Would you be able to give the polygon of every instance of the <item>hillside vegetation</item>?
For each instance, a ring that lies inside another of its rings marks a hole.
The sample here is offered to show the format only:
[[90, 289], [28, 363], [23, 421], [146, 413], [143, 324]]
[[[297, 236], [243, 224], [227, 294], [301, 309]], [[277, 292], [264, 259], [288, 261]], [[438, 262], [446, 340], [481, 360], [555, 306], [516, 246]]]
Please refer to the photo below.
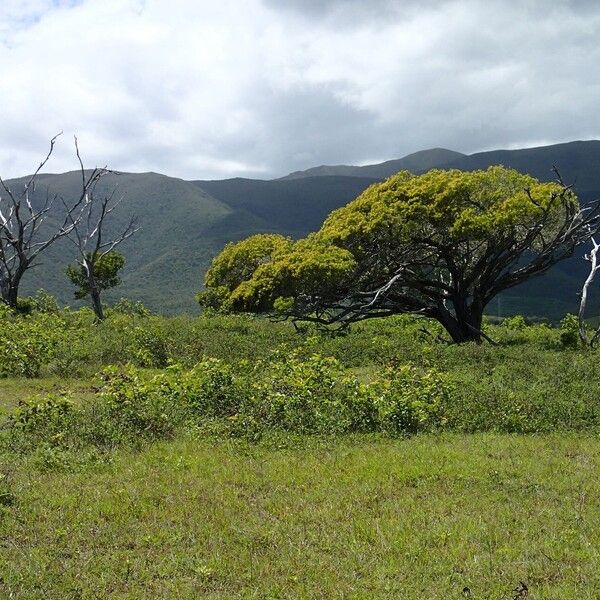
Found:
[[590, 368], [590, 352], [579, 349], [575, 319], [566, 317], [561, 326], [529, 325], [521, 316], [484, 327], [499, 345], [448, 345], [439, 326], [411, 317], [394, 317], [353, 326], [346, 334], [333, 336], [308, 327], [297, 333], [291, 325], [245, 316], [158, 317], [137, 304], [123, 302], [109, 311], [106, 321], [96, 325], [90, 310], [56, 312], [46, 298], [30, 316], [0, 315], [0, 536], [0, 595], [19, 598], [240, 598], [494, 598], [594, 599], [600, 589], [597, 530], [600, 463], [599, 371]]
[[[520, 150], [486, 152], [468, 156], [441, 149], [426, 151], [370, 167], [329, 168], [295, 174], [293, 178], [269, 181], [241, 179], [189, 182], [155, 173], [114, 175], [104, 179], [103, 184], [107, 190], [116, 186], [126, 199], [115, 216], [114, 229], [119, 228], [130, 213], [138, 214], [141, 232], [121, 246], [127, 260], [123, 275], [123, 286], [105, 297], [112, 302], [122, 295], [140, 299], [153, 309], [171, 313], [198, 311], [193, 295], [201, 288], [203, 276], [212, 259], [228, 241], [238, 240], [259, 232], [275, 232], [299, 238], [318, 228], [331, 211], [351, 201], [375, 180], [384, 178], [404, 167], [418, 174], [434, 167], [451, 167], [470, 170], [500, 163], [533, 175], [542, 180], [552, 180], [551, 166], [558, 165], [566, 182], [573, 182], [580, 199], [585, 203], [600, 196], [600, 142], [591, 141]], [[488, 313], [497, 315], [520, 314], [557, 319], [576, 308], [578, 294], [587, 266], [577, 257], [558, 266], [541, 278], [502, 295], [488, 307]], [[74, 257], [64, 240], [52, 247], [45, 256], [42, 266], [27, 273], [23, 283], [23, 294], [43, 288], [58, 296], [63, 303], [76, 304], [63, 269]], [[79, 174], [75, 173], [41, 176], [37, 200], [49, 189], [68, 199], [76, 192]], [[600, 304], [591, 305], [591, 311], [598, 313]]]

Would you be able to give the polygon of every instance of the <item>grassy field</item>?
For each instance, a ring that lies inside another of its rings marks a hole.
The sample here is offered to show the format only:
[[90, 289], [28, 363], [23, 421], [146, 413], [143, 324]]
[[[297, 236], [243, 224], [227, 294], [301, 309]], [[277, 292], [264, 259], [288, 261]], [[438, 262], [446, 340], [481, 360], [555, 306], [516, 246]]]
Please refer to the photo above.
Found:
[[591, 367], [596, 356], [578, 347], [571, 320], [560, 328], [514, 320], [486, 327], [498, 344], [448, 346], [431, 324], [403, 318], [368, 323], [341, 337], [245, 317], [219, 316], [165, 318], [115, 312], [97, 327], [85, 311], [0, 317], [0, 598], [249, 598], [554, 599], [600, 599], [600, 395], [600, 371]]
[[[592, 436], [445, 435], [392, 440], [368, 436], [311, 440], [282, 448], [183, 439], [159, 443], [139, 453], [117, 452], [111, 464], [74, 473], [7, 473], [15, 502], [1, 512], [0, 591], [7, 598], [368, 598], [588, 599], [600, 596], [600, 441]], [[518, 590], [522, 581], [530, 594]]]

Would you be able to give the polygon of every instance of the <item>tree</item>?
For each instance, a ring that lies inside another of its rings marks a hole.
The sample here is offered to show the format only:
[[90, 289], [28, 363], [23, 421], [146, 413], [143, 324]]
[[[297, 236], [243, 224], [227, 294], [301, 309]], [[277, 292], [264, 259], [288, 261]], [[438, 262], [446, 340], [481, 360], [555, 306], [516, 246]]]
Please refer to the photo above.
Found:
[[[330, 214], [319, 231], [273, 252], [267, 248], [259, 265], [248, 261], [246, 247], [262, 241], [255, 237], [227, 247], [214, 261], [205, 278], [208, 290], [220, 289], [222, 306], [232, 310], [276, 313], [287, 319], [342, 327], [366, 319], [408, 313], [439, 320], [454, 342], [482, 341], [482, 318], [485, 307], [499, 293], [547, 271], [554, 264], [567, 257], [600, 228], [600, 206], [580, 208], [574, 192], [560, 180], [543, 184], [534, 178], [497, 165], [484, 171], [434, 170], [417, 177], [405, 171], [367, 189], [357, 199]], [[241, 275], [227, 279], [233, 272]]]
[[58, 135], [50, 141], [49, 152], [33, 174], [27, 179], [20, 190], [13, 189], [0, 177], [0, 293], [2, 301], [13, 309], [17, 309], [17, 301], [20, 284], [25, 272], [39, 264], [38, 259], [43, 252], [59, 239], [69, 234], [77, 222], [77, 213], [84, 201], [88, 188], [94, 185], [101, 172], [97, 170], [87, 179], [76, 202], [69, 207], [63, 200], [64, 212], [55, 210], [57, 195], [51, 195], [47, 189], [44, 201], [37, 206], [31, 197], [35, 191], [39, 173], [50, 160]]
[[98, 184], [102, 177], [110, 172], [106, 169], [101, 169], [101, 176], [94, 179], [92, 185], [88, 184], [96, 169], [89, 176], [84, 167], [79, 150], [77, 138], [75, 138], [76, 153], [80, 165], [82, 188], [85, 192], [84, 201], [79, 207], [76, 215], [72, 216], [72, 226], [67, 237], [77, 248], [78, 256], [76, 265], [70, 265], [67, 269], [67, 275], [72, 282], [79, 287], [75, 294], [76, 298], [83, 298], [89, 295], [93, 309], [98, 320], [102, 321], [105, 317], [101, 301], [101, 292], [120, 283], [118, 272], [124, 265], [124, 257], [114, 250], [117, 246], [130, 237], [137, 231], [135, 215], [131, 217], [119, 233], [113, 236], [106, 236], [105, 228], [109, 217], [122, 201], [123, 197], [115, 198], [115, 190], [106, 195], [96, 195]]
[[[83, 299], [92, 294], [92, 289], [90, 286], [88, 271], [83, 264], [93, 265], [95, 286], [97, 293], [97, 297], [92, 299], [92, 303], [95, 307], [96, 303], [100, 304], [100, 312], [102, 309], [99, 294], [103, 291], [120, 285], [121, 281], [118, 274], [125, 264], [125, 257], [117, 251], [113, 250], [114, 251], [102, 253], [98, 256], [94, 257], [88, 252], [84, 261], [69, 265], [66, 270], [67, 275], [71, 282], [78, 288], [75, 292], [75, 299]], [[99, 315], [95, 308], [97, 318], [103, 318], [103, 314]]]
[[253, 274], [260, 265], [271, 262], [280, 253], [286, 253], [291, 247], [292, 243], [290, 239], [278, 234], [257, 234], [237, 243], [229, 243], [213, 261], [212, 265], [205, 278], [205, 290], [197, 295], [197, 299], [202, 307], [223, 310], [228, 310], [232, 308], [229, 301], [231, 294], [245, 281], [251, 278]]

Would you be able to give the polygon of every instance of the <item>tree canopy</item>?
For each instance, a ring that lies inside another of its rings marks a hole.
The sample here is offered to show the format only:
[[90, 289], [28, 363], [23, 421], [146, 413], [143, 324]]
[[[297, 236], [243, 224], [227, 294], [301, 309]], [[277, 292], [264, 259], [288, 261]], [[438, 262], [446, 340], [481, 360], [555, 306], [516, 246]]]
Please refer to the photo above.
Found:
[[93, 265], [93, 272], [94, 284], [99, 291], [101, 291], [118, 286], [121, 282], [119, 271], [125, 266], [125, 259], [123, 255], [117, 251], [113, 250], [109, 252], [101, 253], [94, 257], [91, 252], [87, 252], [85, 264], [78, 262], [67, 267], [66, 272], [69, 279], [77, 288], [75, 294], [75, 299], [82, 299], [88, 296], [91, 292], [90, 282], [89, 265]]
[[418, 177], [404, 171], [368, 188], [355, 200], [330, 214], [319, 231], [295, 242], [280, 236], [258, 235], [228, 246], [215, 259], [206, 276], [204, 298], [212, 297], [213, 305], [232, 311], [277, 312], [285, 318], [343, 326], [356, 321], [401, 313], [412, 313], [439, 320], [455, 341], [481, 340], [481, 323], [484, 308], [495, 295], [547, 270], [558, 261], [571, 255], [577, 245], [587, 240], [600, 226], [597, 206], [580, 209], [576, 194], [561, 182], [541, 183], [533, 177], [497, 165], [484, 171], [434, 170]]

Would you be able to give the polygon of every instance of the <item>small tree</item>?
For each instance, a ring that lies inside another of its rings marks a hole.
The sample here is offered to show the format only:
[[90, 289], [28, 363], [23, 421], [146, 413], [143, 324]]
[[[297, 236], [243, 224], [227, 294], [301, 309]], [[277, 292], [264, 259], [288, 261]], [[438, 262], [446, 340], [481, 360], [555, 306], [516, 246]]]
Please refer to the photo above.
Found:
[[[478, 341], [485, 337], [481, 330], [484, 308], [499, 293], [543, 273], [560, 260], [572, 255], [578, 245], [588, 240], [600, 227], [599, 205], [580, 209], [575, 193], [560, 180], [546, 184], [516, 171], [497, 166], [483, 171], [467, 172], [434, 170], [418, 177], [402, 171], [382, 183], [371, 186], [354, 201], [330, 214], [319, 231], [294, 243], [280, 241], [274, 250], [265, 244], [264, 253], [247, 251], [258, 238], [251, 238], [227, 247], [214, 261], [205, 279], [208, 290], [219, 290], [211, 297], [229, 310], [278, 313], [282, 318], [343, 327], [354, 322], [408, 312], [440, 321], [455, 342]], [[258, 263], [247, 260], [249, 255], [261, 257]]]
[[[96, 257], [92, 257], [91, 253], [87, 253], [85, 260], [68, 266], [66, 270], [67, 275], [71, 282], [78, 288], [75, 292], [75, 299], [83, 299], [90, 296], [94, 311], [99, 319], [104, 319], [100, 296], [101, 291], [118, 286], [122, 282], [118, 275], [125, 263], [125, 259], [123, 255], [118, 252], [113, 250], [112, 252], [106, 252]], [[91, 289], [90, 284], [89, 272], [84, 265], [93, 265], [95, 287]]]
[[39, 264], [38, 258], [49, 247], [59, 239], [69, 234], [78, 222], [79, 210], [84, 202], [88, 189], [93, 186], [101, 175], [97, 169], [85, 180], [80, 196], [69, 206], [63, 201], [64, 212], [55, 210], [58, 197], [46, 190], [45, 198], [41, 203], [33, 201], [32, 196], [35, 191], [39, 173], [50, 160], [58, 135], [50, 140], [50, 149], [32, 176], [27, 179], [19, 190], [13, 188], [0, 177], [0, 293], [2, 301], [12, 308], [16, 309], [20, 284], [26, 271]]
[[[76, 153], [80, 166], [82, 181], [82, 189], [86, 190], [84, 201], [81, 205], [76, 216], [72, 220], [72, 226], [67, 237], [77, 247], [78, 257], [75, 265], [70, 265], [67, 269], [67, 276], [79, 288], [75, 294], [76, 298], [90, 297], [92, 307], [98, 320], [102, 321], [105, 317], [101, 301], [101, 292], [120, 283], [118, 273], [124, 265], [124, 257], [114, 250], [118, 245], [133, 235], [137, 231], [135, 215], [131, 217], [119, 234], [107, 237], [105, 229], [108, 217], [122, 202], [123, 196], [115, 200], [115, 190], [111, 194], [96, 196], [97, 185], [101, 178], [97, 178], [92, 185], [88, 185], [89, 177], [86, 173], [80, 154], [77, 139], [75, 138]], [[109, 170], [103, 169], [102, 174], [108, 174]]]

